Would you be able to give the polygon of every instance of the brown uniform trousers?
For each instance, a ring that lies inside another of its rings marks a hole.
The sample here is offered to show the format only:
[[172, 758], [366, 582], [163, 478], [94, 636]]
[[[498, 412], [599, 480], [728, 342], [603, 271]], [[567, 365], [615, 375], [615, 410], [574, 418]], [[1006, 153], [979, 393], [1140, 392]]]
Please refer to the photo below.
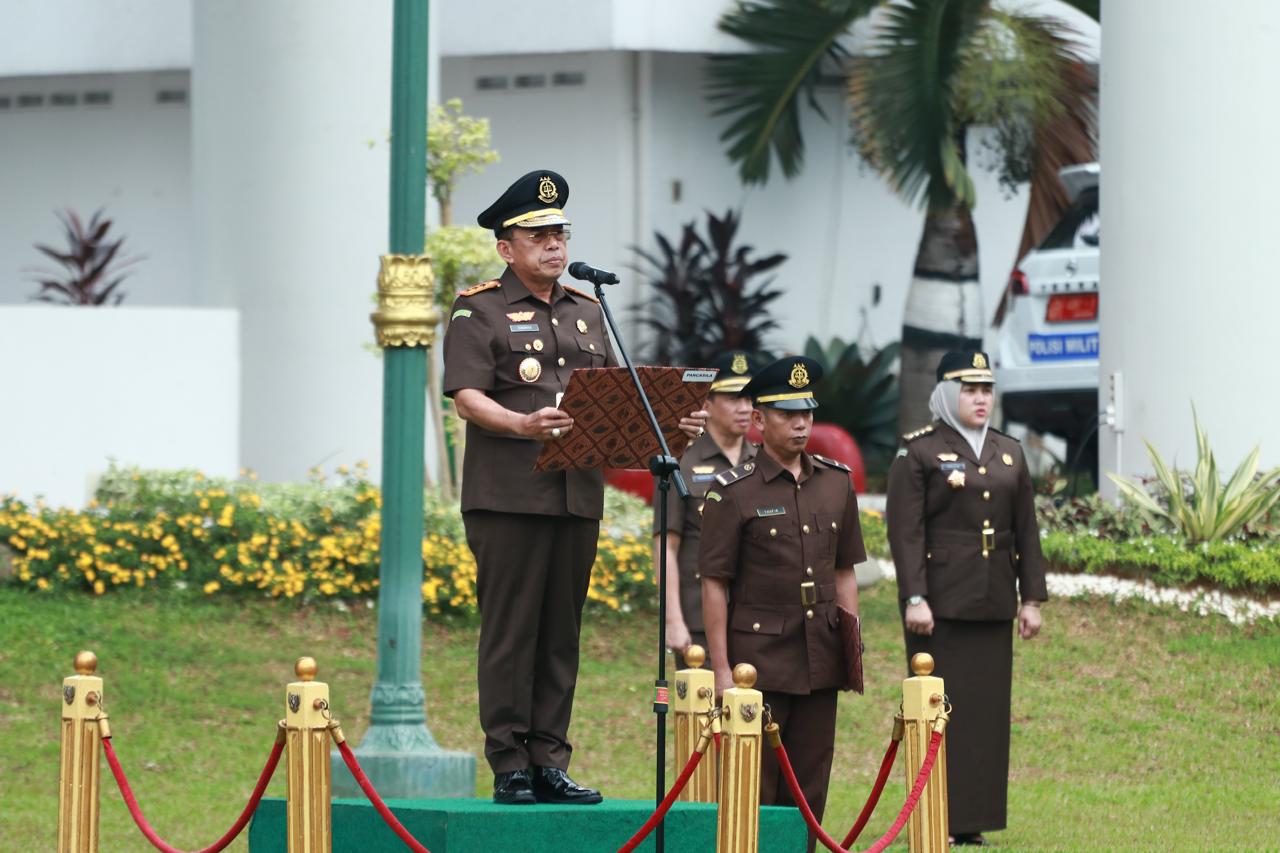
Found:
[[890, 469], [886, 519], [903, 613], [908, 596], [925, 596], [936, 620], [932, 636], [923, 637], [904, 630], [907, 658], [920, 651], [932, 654], [954, 706], [947, 734], [950, 831], [957, 835], [1001, 829], [1006, 825], [1012, 657], [1012, 620], [1016, 617], [1019, 592], [1024, 602], [1048, 599], [1030, 476], [1018, 441], [991, 428], [978, 455], [956, 431], [939, 422], [904, 436], [906, 441]]
[[[691, 442], [680, 461], [681, 472], [690, 493], [688, 500], [681, 500], [673, 488], [669, 493], [667, 518], [668, 532], [681, 537], [677, 556], [679, 571], [679, 593], [682, 612], [694, 644], [707, 648], [701, 600], [701, 573], [697, 568], [705, 494], [713, 484], [717, 475], [733, 467], [713, 437], [708, 433]], [[755, 458], [759, 446], [744, 440], [738, 464], [742, 464]], [[660, 533], [660, 501], [655, 493], [654, 506], [654, 536]], [[686, 665], [682, 656], [677, 655], [681, 667]], [[712, 667], [709, 656], [704, 666]]]
[[[802, 456], [802, 472], [798, 482], [765, 451], [754, 459], [720, 475], [705, 499], [699, 565], [703, 578], [729, 581], [728, 649], [731, 664], [750, 663], [759, 671], [756, 685], [764, 693], [806, 798], [820, 820], [824, 811], [834, 746], [837, 692], [846, 684], [847, 668], [840, 637], [836, 596], [836, 568], [845, 570], [866, 559], [855, 496], [845, 467], [807, 454]], [[771, 750], [762, 751], [761, 804], [794, 804]]]
[[[481, 728], [485, 734], [485, 755], [495, 773], [524, 769], [532, 764], [567, 769], [572, 748], [567, 738], [578, 666], [581, 614], [595, 557], [603, 500], [603, 476], [599, 470], [537, 473], [532, 471], [541, 442], [492, 432], [468, 422], [463, 469], [462, 508], [468, 543], [477, 561], [477, 589], [481, 621], [477, 668]], [[509, 267], [500, 279], [464, 291], [454, 303], [444, 342], [444, 391], [451, 396], [462, 389], [478, 389], [509, 410], [525, 413], [556, 405], [573, 369], [615, 365], [599, 305], [588, 294], [556, 284], [548, 303], [534, 297]]]

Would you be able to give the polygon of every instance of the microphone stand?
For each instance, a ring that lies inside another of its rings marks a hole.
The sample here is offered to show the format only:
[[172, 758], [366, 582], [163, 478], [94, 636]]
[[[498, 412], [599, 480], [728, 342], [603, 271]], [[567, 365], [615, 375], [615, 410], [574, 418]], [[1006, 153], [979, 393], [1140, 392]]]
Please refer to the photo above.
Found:
[[[680, 500], [688, 498], [689, 491], [680, 473], [678, 460], [673, 457], [637, 372], [626, 351], [600, 282], [593, 282], [596, 296], [600, 303], [608, 325], [623, 361], [629, 372], [661, 452], [650, 460], [649, 469], [658, 479], [659, 505], [659, 558], [658, 575], [659, 597], [658, 664], [653, 707], [656, 719], [655, 786], [655, 804], [660, 805], [665, 795], [665, 724], [669, 701], [668, 684], [666, 677], [666, 644], [667, 546], [668, 532], [667, 515], [669, 486], [674, 481]], [[655, 833], [655, 853], [664, 853], [664, 821], [658, 823]]]

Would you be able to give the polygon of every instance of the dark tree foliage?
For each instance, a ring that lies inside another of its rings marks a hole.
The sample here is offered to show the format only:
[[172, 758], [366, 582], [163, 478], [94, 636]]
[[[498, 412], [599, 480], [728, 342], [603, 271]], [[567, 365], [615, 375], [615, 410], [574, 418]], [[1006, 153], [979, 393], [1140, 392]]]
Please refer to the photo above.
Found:
[[758, 278], [785, 262], [787, 255], [779, 253], [753, 259], [754, 246], [733, 244], [740, 224], [739, 215], [730, 209], [722, 218], [708, 212], [704, 236], [698, 232], [696, 221], [684, 225], [678, 242], [655, 231], [656, 252], [632, 247], [641, 262], [635, 268], [648, 279], [652, 300], [635, 308], [642, 324], [653, 332], [652, 341], [643, 353], [644, 359], [659, 364], [703, 366], [728, 349], [764, 355], [767, 351], [767, 335], [779, 325], [769, 315], [769, 305], [781, 296], [784, 291], [772, 286], [774, 277]]
[[900, 344], [892, 343], [864, 358], [857, 343], [847, 343], [835, 337], [825, 348], [812, 336], [806, 343], [804, 354], [823, 365], [823, 377], [815, 386], [815, 394], [822, 404], [814, 413], [815, 421], [832, 423], [843, 428], [854, 437], [863, 456], [867, 471], [873, 473], [886, 471], [898, 442], [896, 427], [899, 398], [899, 386], [895, 366], [900, 353]]
[[31, 279], [40, 285], [40, 291], [32, 296], [33, 300], [65, 305], [119, 305], [125, 296], [116, 289], [128, 274], [124, 270], [140, 261], [141, 257], [120, 257], [125, 238], [111, 239], [107, 236], [113, 220], [103, 218], [103, 210], [97, 210], [86, 226], [74, 211], [68, 210], [56, 213], [63, 227], [67, 248], [61, 251], [45, 244], [34, 244], [35, 248], [58, 264], [60, 269], [31, 269]]

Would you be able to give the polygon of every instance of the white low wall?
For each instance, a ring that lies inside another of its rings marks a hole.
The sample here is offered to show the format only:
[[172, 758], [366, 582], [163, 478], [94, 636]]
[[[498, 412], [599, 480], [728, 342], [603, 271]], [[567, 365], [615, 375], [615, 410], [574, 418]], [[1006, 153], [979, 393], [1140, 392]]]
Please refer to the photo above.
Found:
[[27, 500], [41, 495], [52, 505], [81, 506], [87, 501], [89, 484], [114, 459], [122, 464], [171, 468], [196, 468], [214, 476], [235, 476], [239, 462], [239, 327], [237, 311], [216, 309], [26, 307], [0, 306], [0, 363], [5, 367], [0, 412], [0, 493], [16, 492]]

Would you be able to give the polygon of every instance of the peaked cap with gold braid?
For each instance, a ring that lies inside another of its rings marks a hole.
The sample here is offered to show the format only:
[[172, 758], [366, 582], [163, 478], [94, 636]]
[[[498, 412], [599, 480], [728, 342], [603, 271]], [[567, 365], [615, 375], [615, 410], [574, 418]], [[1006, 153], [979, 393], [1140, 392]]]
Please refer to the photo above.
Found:
[[751, 397], [756, 407], [766, 406], [791, 411], [802, 411], [818, 408], [818, 403], [814, 397], [813, 386], [823, 375], [822, 366], [815, 360], [802, 356], [792, 356], [776, 360], [755, 375], [741, 393]]
[[566, 180], [558, 173], [550, 170], [534, 170], [517, 179], [499, 198], [477, 217], [479, 226], [492, 230], [496, 236], [509, 227], [537, 228], [554, 225], [569, 225], [570, 221], [565, 216], [563, 210], [569, 196], [569, 187]]

